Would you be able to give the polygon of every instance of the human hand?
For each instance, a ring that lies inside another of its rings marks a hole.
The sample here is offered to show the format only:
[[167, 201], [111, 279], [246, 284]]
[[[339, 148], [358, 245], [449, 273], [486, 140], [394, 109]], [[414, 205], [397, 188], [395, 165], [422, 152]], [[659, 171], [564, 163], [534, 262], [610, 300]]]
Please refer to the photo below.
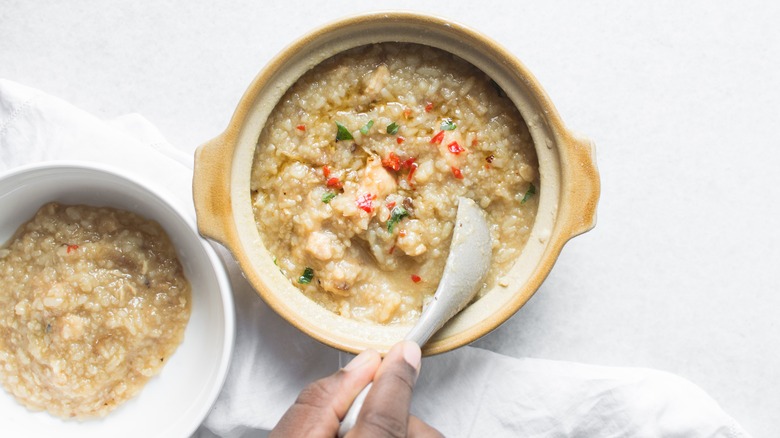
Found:
[[361, 353], [342, 369], [332, 375], [316, 381], [304, 388], [294, 403], [271, 432], [270, 437], [297, 437], [332, 438], [337, 435], [339, 425], [358, 393], [373, 380], [373, 385], [366, 398], [355, 425], [346, 437], [442, 437], [439, 432], [419, 419], [409, 414], [412, 392], [418, 376], [421, 362], [420, 347], [409, 341], [402, 341], [394, 346], [383, 360], [377, 352], [368, 350]]

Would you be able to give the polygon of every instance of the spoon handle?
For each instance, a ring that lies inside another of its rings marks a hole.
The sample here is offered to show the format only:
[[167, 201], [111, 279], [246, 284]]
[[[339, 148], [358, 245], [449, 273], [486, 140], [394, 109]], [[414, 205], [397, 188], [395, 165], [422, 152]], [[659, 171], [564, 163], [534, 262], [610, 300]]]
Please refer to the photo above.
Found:
[[341, 423], [338, 432], [338, 437], [342, 438], [355, 426], [359, 414], [361, 410], [366, 397], [373, 385], [372, 381], [360, 392], [353, 402]]
[[[340, 425], [337, 437], [342, 438], [353, 428], [357, 421], [358, 416], [364, 403], [366, 397], [373, 385], [371, 381], [356, 397], [346, 414]], [[436, 330], [427, 331], [413, 330], [404, 338], [420, 345], [424, 344]]]

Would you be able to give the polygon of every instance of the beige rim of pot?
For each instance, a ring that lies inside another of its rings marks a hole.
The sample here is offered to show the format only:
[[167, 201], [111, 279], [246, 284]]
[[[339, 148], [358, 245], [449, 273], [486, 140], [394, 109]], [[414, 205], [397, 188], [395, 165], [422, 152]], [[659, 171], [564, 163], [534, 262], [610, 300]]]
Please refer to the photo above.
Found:
[[508, 287], [497, 286], [450, 321], [424, 348], [424, 354], [438, 354], [469, 343], [499, 326], [528, 301], [549, 273], [563, 246], [569, 239], [593, 228], [600, 185], [592, 144], [566, 130], [550, 100], [532, 75], [517, 59], [496, 43], [475, 31], [441, 18], [406, 12], [385, 12], [352, 17], [325, 26], [306, 35], [282, 51], [257, 76], [244, 94], [225, 132], [200, 147], [196, 152], [193, 188], [199, 230], [205, 236], [220, 242], [232, 252], [246, 277], [268, 305], [293, 325], [321, 342], [354, 353], [369, 348], [385, 351], [404, 336], [411, 325], [385, 326], [355, 321], [333, 314], [303, 295], [274, 265], [272, 256], [265, 248], [254, 223], [249, 186], [254, 149], [268, 115], [287, 89], [304, 73], [325, 59], [350, 48], [371, 43], [391, 41], [420, 43], [446, 50], [474, 64], [499, 84], [519, 109], [529, 128], [538, 154], [541, 180], [539, 211], [528, 242], [512, 269], [505, 276]]

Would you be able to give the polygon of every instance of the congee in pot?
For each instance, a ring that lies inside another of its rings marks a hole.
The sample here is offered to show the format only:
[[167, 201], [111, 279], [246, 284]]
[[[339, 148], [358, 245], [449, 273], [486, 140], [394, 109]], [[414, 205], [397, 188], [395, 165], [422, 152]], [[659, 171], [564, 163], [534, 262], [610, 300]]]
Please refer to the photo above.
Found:
[[493, 248], [493, 262], [482, 291], [507, 283], [501, 278], [517, 258], [530, 235], [538, 205], [539, 178], [537, 157], [527, 126], [515, 106], [496, 83], [479, 69], [448, 52], [422, 45], [399, 43], [381, 43], [351, 49], [324, 61], [303, 75], [278, 102], [260, 135], [252, 167], [251, 186], [254, 215], [259, 233], [282, 273], [307, 296], [339, 315], [359, 320], [387, 324], [411, 322], [418, 318], [424, 305], [433, 296], [447, 258], [459, 195], [474, 199], [487, 213]]

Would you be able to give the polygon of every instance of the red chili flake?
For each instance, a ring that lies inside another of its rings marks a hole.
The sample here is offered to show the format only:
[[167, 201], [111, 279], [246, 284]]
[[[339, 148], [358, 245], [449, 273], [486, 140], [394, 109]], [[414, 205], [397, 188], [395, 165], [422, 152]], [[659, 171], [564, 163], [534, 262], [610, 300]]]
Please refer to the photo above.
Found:
[[478, 140], [476, 137], [472, 140], [471, 145], [473, 147], [477, 146], [478, 142]]
[[73, 251], [77, 250], [79, 247], [79, 245], [73, 244], [68, 244], [66, 249], [66, 253], [69, 254]]
[[431, 138], [430, 143], [433, 144], [440, 144], [442, 141], [444, 137], [444, 131], [441, 131]]
[[492, 154], [491, 154], [485, 158], [488, 163], [492, 163], [494, 159], [494, 155]]
[[410, 168], [415, 161], [415, 158], [411, 157], [413, 158], [409, 158], [402, 163], [401, 167], [404, 168]]
[[451, 169], [453, 174], [455, 178], [459, 179], [463, 179], [463, 175], [460, 169], [454, 166], [452, 166]]
[[432, 102], [427, 102], [426, 106], [425, 107], [425, 112], [429, 112], [433, 109], [434, 105]]
[[413, 176], [418, 167], [418, 164], [413, 162], [413, 163], [410, 164], [410, 169], [409, 173], [407, 177], [407, 181], [411, 183]]
[[336, 177], [332, 177], [327, 180], [326, 185], [329, 187], [337, 188], [339, 189], [343, 187], [343, 185], [341, 181]]
[[366, 193], [359, 196], [356, 201], [358, 207], [364, 211], [370, 214], [373, 212], [373, 200], [376, 199], [376, 195], [372, 195], [371, 193]]
[[454, 154], [459, 154], [464, 151], [466, 150], [460, 146], [456, 141], [453, 141], [447, 146], [449, 151]]
[[403, 229], [401, 230], [399, 230], [399, 236], [402, 237], [406, 237], [407, 233], [407, 231]]
[[394, 201], [387, 203], [386, 205], [388, 209], [391, 209], [396, 206], [396, 202]]
[[390, 249], [388, 253], [391, 255], [392, 255], [396, 247], [394, 244]]
[[383, 166], [396, 171], [400, 170], [401, 166], [401, 160], [394, 152], [390, 152], [389, 156], [381, 160]]
[[412, 274], [411, 276], [411, 280], [416, 283], [418, 283], [422, 280], [420, 276], [415, 274]]
[[306, 130], [306, 126], [302, 124], [301, 125], [297, 125], [296, 128], [297, 129], [301, 131], [305, 131]]
[[331, 172], [329, 168], [330, 167], [326, 165], [322, 167], [323, 175], [327, 178], [329, 177]]
[[397, 144], [402, 144], [405, 140], [405, 138], [401, 136], [398, 136], [396, 139]]
[[491, 168], [490, 164], [485, 164], [484, 168], [486, 169], [490, 169]]

